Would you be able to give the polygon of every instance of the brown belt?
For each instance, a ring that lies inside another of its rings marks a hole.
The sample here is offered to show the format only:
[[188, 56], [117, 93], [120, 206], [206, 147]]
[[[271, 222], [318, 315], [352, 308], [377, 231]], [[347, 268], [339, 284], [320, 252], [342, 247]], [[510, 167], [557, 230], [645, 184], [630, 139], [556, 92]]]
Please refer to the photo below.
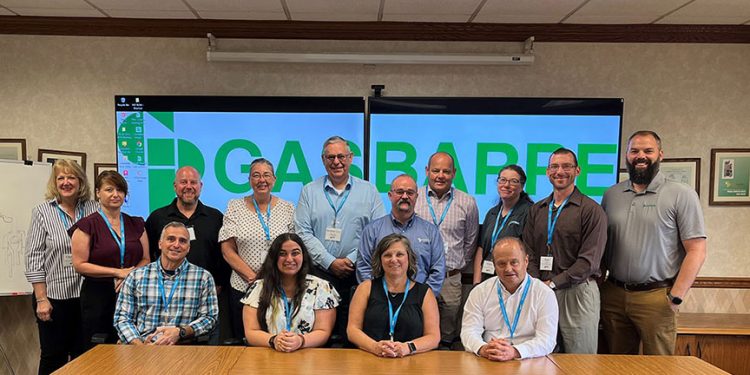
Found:
[[447, 272], [446, 273], [446, 277], [451, 277], [462, 272], [461, 271], [460, 269], [453, 269], [455, 270], [451, 270]]
[[626, 283], [622, 282], [610, 277], [608, 281], [612, 282], [615, 285], [629, 291], [646, 291], [655, 289], [660, 288], [665, 288], [673, 286], [673, 280], [668, 280], [658, 281], [646, 283]]

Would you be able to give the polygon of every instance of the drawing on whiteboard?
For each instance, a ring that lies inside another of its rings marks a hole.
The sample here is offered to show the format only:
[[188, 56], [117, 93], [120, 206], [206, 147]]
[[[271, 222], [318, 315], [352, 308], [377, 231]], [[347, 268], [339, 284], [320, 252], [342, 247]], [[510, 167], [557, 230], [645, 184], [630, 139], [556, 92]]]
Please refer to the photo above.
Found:
[[4, 215], [5, 214], [0, 213], [0, 220], [5, 223], [9, 224], [13, 222], [14, 220], [12, 217]]
[[17, 271], [21, 274], [25, 271], [23, 270], [24, 264], [23, 260], [24, 254], [24, 249], [25, 231], [19, 230], [15, 230], [6, 233], [2, 241], [6, 248], [5, 250], [7, 255], [8, 272], [7, 276], [12, 279]]

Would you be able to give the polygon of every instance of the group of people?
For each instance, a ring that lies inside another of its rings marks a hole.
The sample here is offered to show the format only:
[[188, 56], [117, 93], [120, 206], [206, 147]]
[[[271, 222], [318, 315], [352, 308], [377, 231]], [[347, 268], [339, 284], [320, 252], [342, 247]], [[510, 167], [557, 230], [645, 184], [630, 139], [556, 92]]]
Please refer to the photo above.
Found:
[[[675, 314], [705, 259], [707, 241], [698, 195], [686, 185], [668, 181], [658, 170], [663, 156], [660, 137], [652, 131], [639, 131], [630, 136], [624, 153], [630, 179], [608, 188], [600, 205], [582, 193], [574, 184], [580, 170], [574, 151], [560, 147], [551, 154], [546, 172], [554, 192], [535, 204], [524, 191], [525, 171], [515, 164], [500, 169], [497, 180], [498, 204], [488, 211], [480, 231], [476, 199], [452, 186], [456, 170], [452, 155], [440, 151], [432, 155], [426, 167], [427, 185], [420, 188], [412, 175], [394, 177], [388, 195], [392, 208], [387, 214], [375, 186], [348, 173], [354, 157], [346, 140], [335, 135], [324, 142], [321, 158], [327, 173], [304, 186], [296, 206], [271, 194], [276, 179], [272, 163], [261, 158], [250, 163], [249, 182], [253, 194], [229, 202], [225, 214], [200, 202], [202, 183], [196, 168], [181, 167], [174, 180], [175, 198], [171, 205], [155, 210], [146, 221], [121, 212], [128, 184], [117, 172], [105, 172], [96, 177], [94, 202], [83, 170], [73, 162], [61, 160], [54, 164], [45, 202], [34, 208], [27, 244], [27, 278], [32, 284], [41, 345], [40, 373], [50, 373], [98, 342], [138, 344], [214, 343], [218, 342], [218, 294], [227, 295], [233, 335], [254, 346], [266, 346], [282, 352], [327, 345], [355, 346], [382, 357], [400, 357], [438, 348], [459, 346], [482, 357], [498, 361], [547, 355], [554, 350], [572, 353], [597, 353], [600, 316], [609, 352], [637, 354], [641, 341], [643, 354], [673, 354], [676, 336]], [[473, 271], [473, 277], [465, 282], [462, 275]]]

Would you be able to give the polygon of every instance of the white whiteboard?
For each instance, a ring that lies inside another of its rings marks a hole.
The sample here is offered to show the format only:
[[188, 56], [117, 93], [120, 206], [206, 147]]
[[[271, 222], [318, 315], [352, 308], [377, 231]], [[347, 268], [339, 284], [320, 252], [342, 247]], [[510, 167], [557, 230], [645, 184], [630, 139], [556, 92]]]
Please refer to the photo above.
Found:
[[0, 196], [0, 295], [14, 295], [32, 292], [32, 288], [25, 278], [25, 263], [26, 233], [29, 229], [32, 208], [44, 201], [44, 195], [51, 170], [51, 164], [34, 162], [33, 165], [25, 165], [23, 161], [7, 160], [0, 160], [0, 176], [2, 176], [2, 186]]

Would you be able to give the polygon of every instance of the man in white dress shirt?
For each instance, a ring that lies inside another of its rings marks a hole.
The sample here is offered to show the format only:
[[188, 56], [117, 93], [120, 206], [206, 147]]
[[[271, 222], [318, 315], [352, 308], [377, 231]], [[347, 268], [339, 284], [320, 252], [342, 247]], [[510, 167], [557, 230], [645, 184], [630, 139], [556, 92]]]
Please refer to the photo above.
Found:
[[529, 261], [527, 251], [522, 241], [514, 237], [506, 237], [501, 239], [494, 245], [493, 252], [494, 263], [497, 276], [488, 279], [472, 290], [466, 303], [462, 323], [461, 340], [466, 350], [493, 361], [504, 361], [544, 356], [552, 352], [556, 344], [558, 320], [558, 308], [555, 293], [541, 281], [528, 275], [526, 269]]

